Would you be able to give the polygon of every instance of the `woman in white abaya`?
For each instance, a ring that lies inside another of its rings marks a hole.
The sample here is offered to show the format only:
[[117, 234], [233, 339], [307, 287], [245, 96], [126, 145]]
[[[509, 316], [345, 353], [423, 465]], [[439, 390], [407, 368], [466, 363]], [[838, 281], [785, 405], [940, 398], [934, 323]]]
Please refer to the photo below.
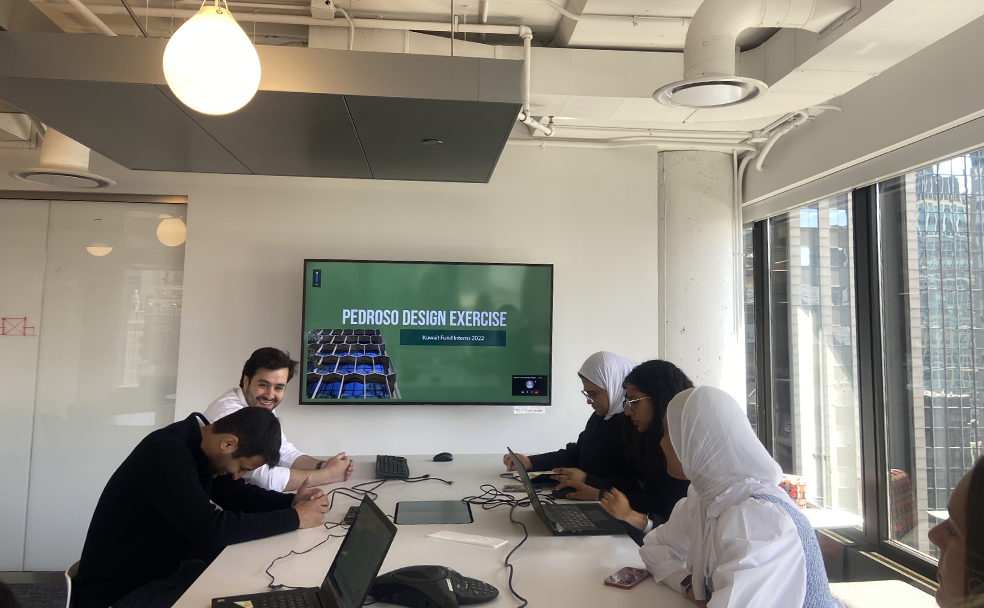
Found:
[[687, 497], [678, 501], [668, 521], [648, 534], [639, 553], [656, 580], [688, 596], [694, 604], [711, 608], [735, 607], [776, 608], [830, 608], [841, 604], [832, 599], [816, 536], [807, 519], [779, 486], [783, 472], [759, 442], [738, 403], [727, 393], [708, 386], [680, 392], [667, 406], [662, 445], [670, 475], [692, 481]]

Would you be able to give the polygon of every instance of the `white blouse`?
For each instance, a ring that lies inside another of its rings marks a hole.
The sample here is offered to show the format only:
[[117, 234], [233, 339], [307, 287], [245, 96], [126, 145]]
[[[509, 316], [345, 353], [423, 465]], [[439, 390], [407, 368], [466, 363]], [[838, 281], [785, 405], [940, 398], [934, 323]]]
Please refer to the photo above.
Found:
[[[721, 495], [708, 509], [705, 531], [704, 568], [710, 599], [707, 607], [799, 608], [803, 606], [806, 590], [806, 560], [802, 543], [792, 518], [777, 504], [749, 496], [728, 507], [730, 493], [741, 494], [744, 487], [737, 484]], [[699, 499], [692, 487], [686, 497], [677, 503], [668, 521], [647, 534], [640, 550], [641, 557], [656, 580], [679, 592], [681, 582], [690, 572], [687, 565], [694, 520], [698, 515]]]

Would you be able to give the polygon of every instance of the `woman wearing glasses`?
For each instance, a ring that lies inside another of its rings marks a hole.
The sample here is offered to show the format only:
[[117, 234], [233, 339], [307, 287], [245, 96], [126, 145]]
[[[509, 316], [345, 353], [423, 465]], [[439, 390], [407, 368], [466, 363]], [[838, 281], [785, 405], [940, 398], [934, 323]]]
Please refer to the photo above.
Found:
[[694, 386], [691, 380], [674, 364], [661, 360], [652, 360], [635, 367], [624, 380], [625, 396], [624, 412], [629, 421], [624, 430], [626, 468], [618, 475], [606, 480], [588, 479], [575, 470], [563, 476], [558, 488], [571, 487], [576, 490], [575, 496], [597, 501], [605, 491], [619, 497], [617, 510], [610, 510], [614, 516], [628, 523], [630, 536], [640, 545], [645, 534], [668, 519], [676, 502], [686, 496], [689, 482], [671, 477], [666, 471], [665, 458], [660, 444], [663, 434], [662, 420], [668, 403], [679, 393]]
[[[623, 444], [624, 417], [623, 413], [624, 395], [623, 383], [627, 374], [637, 365], [633, 362], [613, 353], [603, 351], [591, 355], [584, 363], [578, 373], [583, 387], [582, 393], [594, 411], [575, 443], [568, 443], [566, 448], [553, 452], [531, 456], [516, 455], [528, 471], [540, 471], [555, 470], [561, 474], [577, 471], [590, 480], [614, 477], [621, 474], [625, 467]], [[507, 453], [502, 459], [508, 470], [515, 470], [510, 457]], [[589, 499], [597, 500], [597, 492]]]

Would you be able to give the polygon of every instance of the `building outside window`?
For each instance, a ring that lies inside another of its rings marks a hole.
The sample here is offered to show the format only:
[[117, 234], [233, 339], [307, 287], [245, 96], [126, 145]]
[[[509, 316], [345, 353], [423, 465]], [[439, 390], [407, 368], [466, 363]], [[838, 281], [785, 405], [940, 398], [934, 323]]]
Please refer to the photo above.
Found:
[[805, 476], [809, 503], [862, 515], [856, 334], [853, 271], [853, 237], [851, 223], [851, 196], [845, 194], [809, 205], [768, 220], [770, 256], [769, 282], [770, 288], [772, 405], [774, 456], [786, 473]]
[[984, 192], [981, 173], [984, 162], [984, 151], [978, 151], [878, 184], [882, 267], [882, 302], [885, 398], [890, 485], [890, 540], [930, 557], [938, 557], [937, 549], [927, 539], [929, 529], [947, 517], [947, 499], [957, 483], [980, 455], [981, 439], [980, 419], [984, 406]]
[[745, 336], [746, 386], [746, 409], [748, 418], [754, 431], [758, 434], [757, 417], [758, 398], [756, 388], [755, 346], [755, 316], [753, 230], [752, 226], [748, 226], [743, 229], [743, 245], [744, 249], [743, 268], [743, 293]]

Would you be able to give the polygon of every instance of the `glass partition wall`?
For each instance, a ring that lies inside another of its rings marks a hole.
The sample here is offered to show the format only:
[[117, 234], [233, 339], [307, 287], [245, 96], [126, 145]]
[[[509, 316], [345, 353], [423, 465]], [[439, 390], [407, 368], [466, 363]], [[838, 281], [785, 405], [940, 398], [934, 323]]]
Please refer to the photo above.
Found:
[[[25, 270], [4, 285], [20, 293], [22, 285], [37, 285], [36, 302], [12, 304], [10, 298], [0, 297], [0, 316], [26, 316], [30, 335], [0, 336], [1, 369], [23, 369], [24, 357], [12, 348], [31, 341], [37, 345], [29, 368], [3, 380], [21, 399], [0, 409], [0, 426], [13, 425], [25, 440], [15, 448], [26, 457], [11, 459], [18, 466], [4, 492], [18, 499], [0, 510], [0, 528], [17, 532], [19, 537], [3, 543], [5, 569], [36, 571], [61, 571], [79, 558], [91, 514], [108, 478], [133, 448], [148, 432], [173, 422], [182, 296], [186, 204], [0, 200], [0, 219], [8, 218], [26, 227], [25, 212], [30, 214], [33, 241], [15, 244]], [[0, 252], [6, 251], [9, 243], [0, 243]], [[8, 456], [6, 446], [0, 446], [0, 453]]]

